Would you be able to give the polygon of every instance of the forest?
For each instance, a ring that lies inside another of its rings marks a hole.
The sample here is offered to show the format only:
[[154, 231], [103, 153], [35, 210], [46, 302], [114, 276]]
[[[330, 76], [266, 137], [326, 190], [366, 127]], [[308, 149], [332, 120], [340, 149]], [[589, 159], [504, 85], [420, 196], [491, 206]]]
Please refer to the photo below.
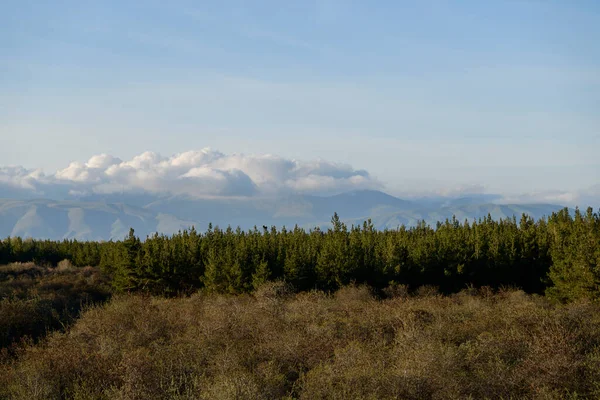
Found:
[[592, 209], [570, 211], [566, 208], [538, 221], [526, 216], [495, 221], [491, 216], [473, 221], [444, 220], [431, 227], [422, 222], [415, 227], [380, 231], [367, 221], [358, 226], [346, 226], [335, 213], [328, 230], [266, 227], [245, 230], [212, 226], [204, 233], [191, 229], [169, 236], [157, 234], [139, 239], [133, 230], [122, 240], [103, 242], [69, 240], [57, 241], [10, 237], [0, 241], [0, 399], [137, 399], [406, 398], [410, 399], [509, 398], [600, 398], [600, 238], [600, 214]]
[[546, 294], [562, 302], [583, 298], [597, 299], [600, 295], [600, 215], [591, 208], [582, 213], [578, 208], [572, 215], [567, 208], [537, 221], [527, 216], [496, 221], [490, 216], [474, 221], [445, 220], [432, 227], [422, 223], [415, 227], [376, 231], [368, 220], [360, 226], [346, 226], [335, 213], [328, 231], [261, 227], [248, 231], [210, 226], [206, 232], [200, 233], [193, 228], [168, 237], [157, 234], [140, 240], [132, 229], [124, 240], [104, 242], [57, 241], [8, 238], [0, 241], [0, 264], [31, 262], [52, 266], [65, 259], [76, 267], [97, 267], [108, 276], [116, 292], [143, 292], [168, 296], [191, 293], [199, 289], [210, 292], [234, 294], [248, 292], [268, 281], [283, 280], [299, 291], [316, 289], [330, 291], [351, 283], [364, 284], [380, 289], [397, 283], [415, 288], [425, 285], [436, 286], [443, 293], [452, 293], [468, 287], [517, 287], [528, 293]]

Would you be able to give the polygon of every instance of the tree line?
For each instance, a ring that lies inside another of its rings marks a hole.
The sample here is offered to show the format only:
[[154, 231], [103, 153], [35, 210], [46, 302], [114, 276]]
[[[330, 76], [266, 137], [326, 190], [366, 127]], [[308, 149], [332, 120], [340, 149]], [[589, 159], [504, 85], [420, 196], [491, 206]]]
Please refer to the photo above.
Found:
[[352, 283], [365, 283], [379, 289], [400, 283], [414, 288], [425, 285], [437, 286], [444, 293], [459, 291], [467, 286], [518, 287], [530, 293], [544, 293], [562, 301], [584, 298], [600, 299], [600, 214], [589, 207], [585, 213], [577, 209], [572, 213], [566, 208], [546, 218], [535, 220], [526, 215], [498, 220], [488, 216], [477, 220], [460, 222], [455, 218], [429, 226], [424, 221], [411, 228], [402, 226], [393, 230], [376, 230], [369, 220], [360, 225], [346, 226], [335, 213], [328, 230], [314, 229], [262, 227], [247, 231], [209, 226], [208, 231], [201, 233], [192, 228], [170, 236], [155, 234], [142, 240], [132, 230], [123, 240], [103, 242], [34, 240], [10, 237], [0, 241], [0, 264], [31, 261], [52, 264], [68, 258], [75, 266], [99, 266], [111, 278], [114, 288], [119, 291], [143, 291], [166, 294], [188, 293], [201, 288], [207, 291], [232, 294], [250, 291], [269, 280], [284, 280], [299, 290], [321, 289], [330, 290]]

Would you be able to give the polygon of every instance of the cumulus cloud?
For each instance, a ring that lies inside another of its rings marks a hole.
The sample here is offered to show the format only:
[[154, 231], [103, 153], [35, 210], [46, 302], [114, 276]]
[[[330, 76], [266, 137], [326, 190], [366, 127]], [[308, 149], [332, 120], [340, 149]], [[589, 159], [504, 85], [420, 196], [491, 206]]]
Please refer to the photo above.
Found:
[[0, 184], [1, 184], [15, 188], [35, 190], [36, 186], [36, 182], [42, 181], [45, 177], [44, 172], [38, 169], [32, 170], [28, 170], [20, 166], [8, 166], [6, 167], [0, 167]]
[[207, 148], [202, 150], [185, 152], [166, 157], [153, 152], [145, 152], [126, 161], [107, 154], [95, 155], [85, 162], [74, 162], [50, 175], [45, 175], [39, 170], [28, 170], [21, 167], [6, 167], [0, 169], [0, 183], [43, 193], [59, 186], [72, 195], [80, 195], [86, 193], [113, 193], [128, 191], [200, 196], [240, 196], [273, 195], [292, 193], [326, 194], [350, 190], [380, 188], [380, 183], [363, 170], [356, 170], [350, 166], [323, 161], [304, 161], [292, 160], [273, 155], [224, 154]]
[[597, 208], [600, 204], [600, 184], [598, 184], [587, 188], [574, 191], [565, 191], [555, 190], [532, 192], [519, 195], [508, 196], [504, 196], [500, 202], [503, 203], [546, 203], [573, 206], [578, 206], [584, 208], [590, 206]]

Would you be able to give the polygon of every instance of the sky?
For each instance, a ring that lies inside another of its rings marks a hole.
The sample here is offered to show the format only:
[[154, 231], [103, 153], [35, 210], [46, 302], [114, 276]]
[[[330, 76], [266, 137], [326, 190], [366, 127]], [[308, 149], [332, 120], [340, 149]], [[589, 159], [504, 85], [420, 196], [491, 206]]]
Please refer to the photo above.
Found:
[[[41, 167], [46, 180], [88, 176], [104, 181], [112, 164], [103, 167], [103, 179], [95, 175], [94, 156], [111, 157], [127, 167], [140, 157], [158, 160], [152, 170], [178, 159], [181, 154], [215, 153], [228, 162], [199, 161], [173, 180], [202, 167], [202, 176], [248, 183], [238, 172], [251, 178], [252, 183], [277, 173], [264, 167], [266, 158], [270, 168], [288, 168], [277, 185], [323, 189], [331, 180], [336, 188], [378, 188], [397, 195], [469, 191], [564, 198], [599, 189], [600, 165], [600, 1], [386, 1], [309, 0], [305, 1], [24, 1], [0, 0], [0, 169], [0, 181], [24, 184], [39, 177]], [[253, 160], [244, 166], [261, 164], [260, 169], [236, 169], [240, 160]], [[146, 169], [135, 177], [137, 182], [149, 174]], [[169, 178], [178, 168], [162, 169]]]

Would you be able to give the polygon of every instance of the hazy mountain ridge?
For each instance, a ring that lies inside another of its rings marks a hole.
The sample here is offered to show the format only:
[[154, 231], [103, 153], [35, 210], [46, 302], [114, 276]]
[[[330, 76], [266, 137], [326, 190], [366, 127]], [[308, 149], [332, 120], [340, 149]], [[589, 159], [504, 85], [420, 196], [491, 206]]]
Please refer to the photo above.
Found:
[[84, 240], [105, 240], [121, 238], [127, 233], [130, 227], [134, 227], [140, 234], [147, 234], [157, 231], [171, 233], [195, 224], [191, 221], [181, 221], [175, 217], [124, 204], [111, 204], [92, 202], [57, 201], [45, 200], [0, 200], [0, 235], [5, 236], [14, 236], [55, 239], [72, 238]]
[[[462, 224], [465, 220], [472, 222], [478, 219], [487, 217], [488, 213], [495, 220], [506, 218], [510, 218], [514, 216], [519, 219], [522, 214], [526, 214], [536, 219], [548, 216], [553, 212], [560, 210], [565, 207], [560, 205], [546, 204], [501, 204], [487, 203], [485, 204], [474, 204], [442, 207], [433, 209], [417, 209], [408, 211], [370, 217], [374, 226], [378, 229], [395, 229], [402, 225], [409, 226], [415, 226], [418, 222], [423, 220], [431, 226], [435, 226], [437, 222], [444, 222], [446, 219], [451, 220], [454, 216]], [[347, 221], [347, 223], [354, 224], [360, 224], [364, 221], [364, 217]]]
[[[184, 196], [156, 196], [148, 195], [96, 197], [76, 200], [21, 199], [0, 199], [0, 235], [55, 239], [72, 238], [83, 240], [100, 240], [121, 239], [132, 226], [141, 237], [157, 232], [168, 234], [193, 226], [204, 231], [210, 222], [221, 227], [232, 226], [247, 229], [264, 226], [291, 227], [296, 225], [306, 228], [327, 227], [333, 213], [337, 212], [348, 225], [361, 223], [369, 217], [377, 229], [396, 228], [401, 225], [412, 226], [423, 220], [432, 225], [455, 216], [460, 222], [485, 217], [489, 214], [495, 219], [517, 216], [526, 213], [535, 218], [546, 216], [564, 207], [551, 204], [497, 204], [489, 202], [494, 196], [466, 196], [454, 199], [440, 198], [409, 200], [400, 199], [379, 191], [365, 190], [344, 193], [328, 197], [321, 197], [309, 195], [294, 195], [278, 198], [195, 198]], [[109, 200], [131, 200], [134, 205]]]

